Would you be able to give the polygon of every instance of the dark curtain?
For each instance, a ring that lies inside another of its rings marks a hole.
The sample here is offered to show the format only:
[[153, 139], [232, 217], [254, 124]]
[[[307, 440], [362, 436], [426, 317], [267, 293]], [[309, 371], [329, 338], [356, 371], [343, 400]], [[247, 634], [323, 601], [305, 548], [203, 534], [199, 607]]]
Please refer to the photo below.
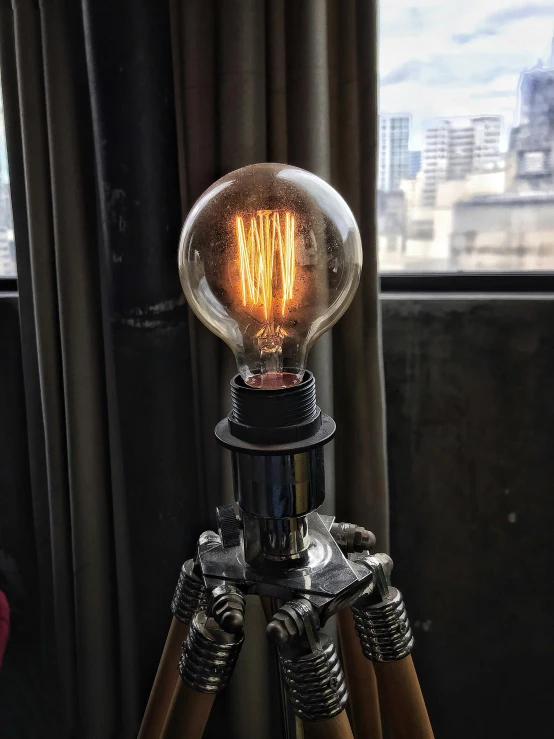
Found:
[[[33, 621], [41, 642], [34, 665], [39, 732], [24, 713], [14, 711], [15, 689], [0, 694], [0, 716], [8, 737], [73, 737], [97, 739], [135, 736], [169, 624], [169, 602], [180, 565], [191, 553], [199, 533], [212, 524], [214, 505], [231, 498], [227, 458], [213, 442], [213, 426], [228, 411], [228, 380], [235, 371], [233, 356], [190, 315], [177, 280], [176, 252], [181, 222], [197, 196], [223, 173], [255, 161], [285, 161], [311, 170], [333, 183], [350, 203], [361, 225], [365, 251], [363, 283], [347, 316], [311, 353], [320, 403], [340, 424], [335, 447], [328, 453], [329, 511], [373, 528], [387, 548], [387, 500], [374, 219], [375, 91], [375, 6], [364, 0], [233, 0], [154, 3], [147, 0], [1, 0], [0, 55], [16, 237], [34, 547], [38, 576], [26, 585], [39, 593]], [[249, 636], [232, 689], [220, 698], [208, 734], [245, 737], [245, 716], [257, 738], [272, 736], [271, 681], [261, 615], [254, 604], [249, 615]], [[6, 654], [5, 674], [18, 674], [14, 648]]]

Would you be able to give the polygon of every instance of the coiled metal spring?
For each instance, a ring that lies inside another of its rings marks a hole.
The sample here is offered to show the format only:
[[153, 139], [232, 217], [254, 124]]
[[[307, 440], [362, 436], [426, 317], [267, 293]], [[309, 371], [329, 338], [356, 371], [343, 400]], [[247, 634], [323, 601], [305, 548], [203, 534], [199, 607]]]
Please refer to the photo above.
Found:
[[205, 590], [202, 582], [198, 576], [193, 572], [193, 560], [188, 560], [182, 567], [171, 605], [171, 609], [174, 616], [184, 623], [189, 624], [197, 611], [205, 605]]
[[303, 656], [297, 659], [287, 659], [280, 655], [281, 664], [291, 700], [296, 714], [302, 719], [308, 721], [315, 721], [329, 719], [341, 712], [345, 708], [348, 698], [345, 677], [338, 656], [334, 642], [326, 635], [320, 632], [319, 636], [321, 648], [315, 653]]
[[369, 606], [353, 605], [352, 610], [357, 634], [360, 639], [363, 652], [367, 659], [378, 662], [389, 662], [399, 660], [411, 653], [414, 641], [404, 602], [401, 593], [395, 588], [389, 587], [389, 599], [380, 603], [376, 603]]
[[205, 611], [200, 611], [192, 620], [188, 636], [183, 645], [183, 649], [179, 667], [180, 676], [187, 685], [197, 691], [205, 693], [218, 693], [226, 686], [231, 676], [244, 639], [243, 634], [229, 634], [218, 628], [207, 628], [208, 619]]

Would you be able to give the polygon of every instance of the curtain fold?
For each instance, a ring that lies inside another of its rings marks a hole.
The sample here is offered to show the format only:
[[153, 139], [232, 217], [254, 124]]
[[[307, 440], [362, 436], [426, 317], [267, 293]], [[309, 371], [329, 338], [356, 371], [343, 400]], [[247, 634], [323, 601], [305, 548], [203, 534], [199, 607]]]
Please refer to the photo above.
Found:
[[[75, 69], [70, 48], [67, 22], [71, 14], [63, 0], [41, 2], [41, 26], [50, 171], [54, 257], [53, 264], [56, 274], [58, 323], [64, 422], [60, 431], [64, 434], [67, 465], [67, 520], [63, 521], [64, 533], [53, 531], [52, 540], [56, 541], [66, 535], [71, 548], [74, 622], [76, 650], [76, 671], [79, 713], [82, 717], [82, 735], [92, 737], [107, 733], [118, 722], [118, 676], [113, 668], [117, 642], [116, 599], [116, 579], [114, 569], [114, 535], [111, 500], [109, 448], [107, 434], [106, 397], [101, 308], [98, 302], [99, 275], [94, 233], [88, 226], [96, 215], [88, 205], [94, 197], [93, 183], [86, 177], [85, 162], [79, 139], [80, 112], [76, 107]], [[51, 420], [45, 407], [45, 421], [47, 428]]]
[[364, 256], [360, 286], [349, 310], [333, 330], [334, 348], [334, 394], [335, 398], [337, 481], [336, 512], [340, 519], [364, 524], [376, 534], [379, 551], [389, 551], [388, 487], [386, 453], [386, 429], [377, 254], [376, 216], [377, 110], [377, 70], [376, 65], [377, 7], [375, 3], [353, 0], [331, 0], [335, 69], [331, 77], [334, 93], [332, 181], [350, 205], [360, 227]]
[[61, 354], [55, 266], [50, 168], [39, 5], [23, 0], [13, 4], [13, 16], [23, 151], [26, 204], [14, 204], [14, 210], [26, 206], [29, 241], [29, 272], [34, 306], [33, 321], [36, 333], [38, 365], [48, 491], [48, 514], [50, 530], [50, 552], [52, 572], [52, 594], [54, 605], [56, 655], [59, 666], [63, 698], [61, 702], [65, 726], [73, 726], [76, 715], [76, 667], [73, 647], [75, 631], [69, 501]]
[[119, 501], [128, 526], [128, 551], [117, 558], [130, 572], [121, 585], [127, 588], [130, 601], [120, 613], [119, 634], [129, 640], [120, 674], [124, 698], [130, 701], [124, 736], [135, 736], [171, 619], [170, 602], [181, 565], [193, 553], [198, 534], [207, 524], [197, 482], [197, 434], [192, 409], [194, 394], [188, 312], [178, 277], [176, 253], [181, 223], [169, 15], [169, 5], [141, 0], [83, 0], [90, 100], [94, 125], [95, 172], [100, 226], [100, 260], [106, 283], [105, 316], [105, 339], [111, 350], [113, 371], [111, 379], [117, 415], [114, 425], [113, 463], [119, 463], [123, 500]]
[[[14, 229], [18, 237], [18, 262], [20, 273], [18, 284], [22, 359], [25, 390], [25, 409], [33, 515], [33, 542], [37, 557], [38, 579], [35, 590], [38, 597], [38, 604], [33, 615], [34, 628], [38, 630], [39, 646], [37, 652], [40, 657], [36, 672], [42, 683], [42, 670], [53, 678], [46, 684], [50, 687], [41, 696], [36, 693], [30, 698], [38, 708], [39, 723], [48, 722], [46, 706], [57, 699], [59, 688], [56, 671], [56, 651], [50, 628], [54, 618], [53, 581], [51, 562], [51, 543], [48, 506], [48, 487], [46, 469], [45, 440], [40, 399], [40, 384], [38, 368], [36, 330], [34, 319], [34, 303], [30, 265], [28, 220], [25, 207], [13, 207]], [[26, 196], [18, 87], [13, 10], [10, 0], [1, 0], [0, 5], [0, 66], [4, 105], [4, 121], [11, 169], [10, 186], [12, 203], [25, 204]]]
[[[31, 724], [34, 711], [10, 725], [9, 711], [2, 711], [4, 731], [23, 737], [108, 737], [125, 734], [122, 726], [132, 689], [121, 680], [119, 651], [133, 625], [129, 618], [121, 636], [117, 597], [126, 590], [125, 582], [116, 582], [121, 563], [115, 564], [116, 541], [125, 537], [123, 531], [114, 529], [112, 474], [107, 423], [107, 398], [94, 182], [89, 173], [93, 166], [83, 33], [79, 6], [63, 0], [42, 3], [31, 0], [15, 0], [2, 5], [2, 66], [8, 73], [2, 80], [6, 111], [8, 153], [12, 179], [12, 198], [16, 238], [26, 402], [36, 544], [39, 556], [40, 628], [44, 648], [34, 667], [41, 678], [44, 717], [39, 730]], [[139, 716], [136, 709], [132, 729], [125, 735], [132, 736]]]
[[[43, 643], [41, 671], [52, 676], [43, 736], [28, 731], [21, 736], [94, 739], [135, 737], [170, 620], [169, 603], [181, 563], [191, 555], [201, 530], [214, 526], [215, 505], [232, 500], [229, 455], [217, 446], [212, 430], [229, 409], [229, 380], [236, 371], [233, 355], [188, 310], [179, 284], [176, 256], [180, 227], [195, 199], [215, 180], [230, 170], [260, 161], [282, 161], [309, 169], [333, 184], [351, 205], [363, 232], [364, 264], [361, 288], [346, 316], [313, 349], [309, 364], [317, 376], [319, 405], [339, 422], [336, 442], [327, 448], [327, 510], [376, 530], [383, 550], [387, 541], [387, 490], [374, 209], [376, 133], [375, 4], [362, 0], [172, 0], [166, 4], [143, 0], [0, 0], [0, 48], [18, 263], [21, 325], [36, 550], [39, 558], [40, 629]], [[257, 600], [248, 610], [248, 639], [229, 690], [219, 697], [206, 736], [276, 738], [280, 736], [274, 671]]]

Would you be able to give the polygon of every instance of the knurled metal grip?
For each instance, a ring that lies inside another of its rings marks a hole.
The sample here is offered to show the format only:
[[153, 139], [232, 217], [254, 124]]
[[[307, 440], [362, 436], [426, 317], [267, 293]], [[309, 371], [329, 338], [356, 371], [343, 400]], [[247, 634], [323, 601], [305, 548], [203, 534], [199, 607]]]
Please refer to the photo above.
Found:
[[387, 597], [381, 602], [366, 604], [365, 598], [360, 599], [351, 608], [355, 622], [356, 631], [360, 640], [364, 656], [373, 662], [390, 662], [402, 659], [412, 652], [414, 641], [404, 602], [401, 593], [395, 588], [389, 586]]
[[339, 660], [335, 644], [329, 636], [319, 632], [319, 647], [314, 652], [295, 658], [287, 658], [279, 649], [279, 657], [292, 705], [296, 714], [305, 721], [318, 721], [330, 719], [345, 709], [348, 698], [345, 676]]
[[219, 532], [223, 547], [228, 548], [235, 547], [240, 545], [240, 528], [233, 504], [226, 504], [216, 508], [216, 514]]
[[179, 667], [179, 674], [186, 685], [199, 692], [212, 694], [217, 693], [225, 688], [232, 674], [244, 640], [243, 633], [237, 634], [230, 634], [219, 628], [213, 619], [209, 619], [205, 611], [199, 611], [192, 620], [188, 636], [183, 645], [183, 649]]
[[205, 589], [202, 581], [193, 571], [194, 561], [191, 559], [186, 561], [182, 567], [171, 605], [172, 614], [183, 623], [189, 624], [197, 610], [202, 607], [205, 595]]

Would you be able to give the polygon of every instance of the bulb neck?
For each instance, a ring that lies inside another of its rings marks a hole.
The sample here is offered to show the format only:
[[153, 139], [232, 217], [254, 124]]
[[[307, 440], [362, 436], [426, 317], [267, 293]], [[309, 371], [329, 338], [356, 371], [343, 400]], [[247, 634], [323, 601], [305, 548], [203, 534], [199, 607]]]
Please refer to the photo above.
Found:
[[260, 389], [247, 386], [239, 374], [231, 380], [232, 411], [229, 416], [229, 430], [235, 438], [251, 443], [268, 445], [293, 443], [307, 439], [315, 434], [321, 428], [322, 422], [321, 412], [316, 403], [316, 391], [315, 378], [311, 372], [306, 371], [303, 379], [299, 384], [285, 388], [275, 389]]

